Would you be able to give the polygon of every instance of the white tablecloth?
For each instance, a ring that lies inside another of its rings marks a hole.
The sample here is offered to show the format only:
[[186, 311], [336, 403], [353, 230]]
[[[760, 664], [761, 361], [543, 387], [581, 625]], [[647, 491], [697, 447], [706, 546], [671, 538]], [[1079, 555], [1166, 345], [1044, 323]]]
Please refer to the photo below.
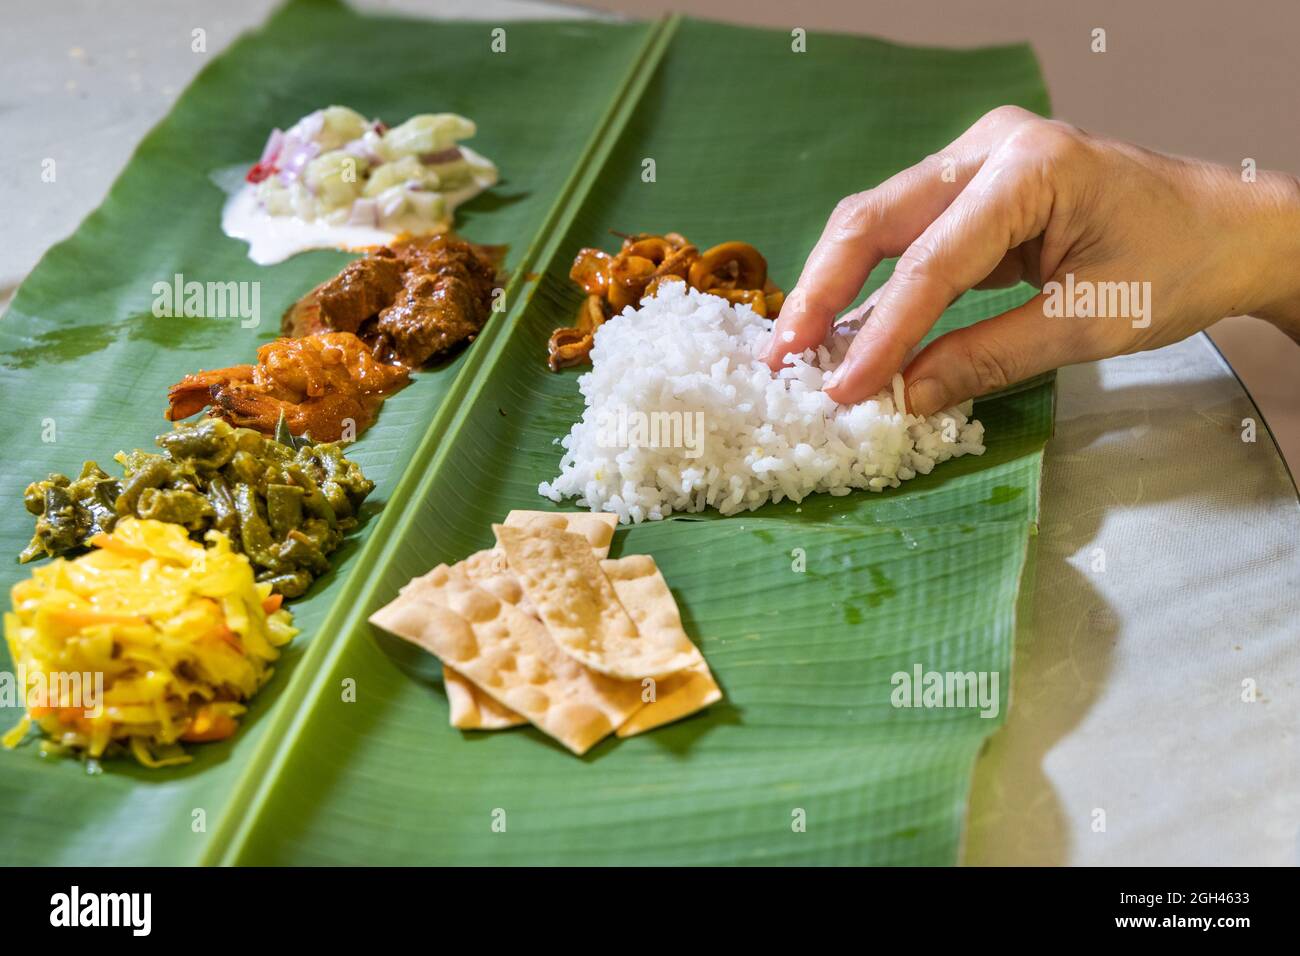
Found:
[[[1254, 444], [1242, 442], [1242, 421], [1257, 412], [1204, 335], [1169, 349], [1061, 371], [1056, 436], [1048, 446], [1031, 618], [1021, 624], [1008, 720], [977, 763], [965, 856], [967, 863], [1199, 863], [1300, 864], [1300, 504], [1280, 457], [1262, 427]], [[208, 58], [270, 11], [272, 0], [105, 2], [66, 0], [11, 9], [0, 42], [0, 68], [8, 103], [1, 115], [0, 298], [98, 203], [136, 144]], [[447, 0], [437, 3], [369, 1], [358, 5], [394, 11], [496, 19], [593, 15], [588, 11], [514, 0]], [[191, 52], [191, 30], [206, 29], [207, 54]], [[57, 159], [57, 182], [41, 182], [42, 159]]]

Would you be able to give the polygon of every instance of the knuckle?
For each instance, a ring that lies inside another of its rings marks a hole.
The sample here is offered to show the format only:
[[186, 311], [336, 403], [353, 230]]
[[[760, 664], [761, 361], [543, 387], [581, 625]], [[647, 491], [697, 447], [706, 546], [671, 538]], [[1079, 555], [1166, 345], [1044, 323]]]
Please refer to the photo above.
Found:
[[1055, 162], [1072, 160], [1085, 150], [1085, 134], [1077, 128], [1057, 121], [1036, 118], [1031, 122], [1026, 123], [1011, 132], [1002, 143], [1000, 150], [1003, 155], [1016, 160], [1039, 163], [1045, 160]]
[[1071, 138], [1076, 142], [1080, 142], [1088, 137], [1088, 133], [1080, 127], [1064, 120], [1054, 119], [1040, 119], [1046, 128], [1067, 136]]
[[1084, 134], [1078, 128], [1052, 120], [1044, 120], [1039, 131], [1043, 148], [1049, 156], [1056, 158], [1072, 157], [1079, 154], [1084, 148]]
[[946, 291], [951, 291], [947, 273], [941, 264], [942, 249], [936, 236], [927, 233], [918, 238], [899, 259], [895, 267], [891, 280], [904, 284], [915, 283], [941, 284]]
[[786, 302], [783, 306], [783, 314], [787, 306], [791, 311], [787, 314], [796, 315], [831, 316], [836, 311], [833, 300], [829, 299], [821, 288], [815, 288], [808, 290], [799, 290], [791, 297], [787, 297]]
[[955, 160], [956, 152], [950, 147], [944, 150], [928, 154], [912, 168], [920, 173], [929, 174], [940, 172], [947, 165]]
[[984, 127], [1013, 127], [1038, 118], [1035, 114], [1021, 107], [1009, 104], [1005, 104], [994, 108], [983, 115], [976, 125]]
[[972, 373], [977, 390], [976, 394], [985, 394], [1003, 389], [1017, 379], [1011, 362], [987, 343], [977, 338], [971, 338], [963, 344], [964, 357]]
[[829, 219], [830, 230], [833, 236], [837, 238], [860, 235], [870, 230], [878, 216], [877, 190], [873, 189], [849, 195], [841, 199], [834, 208]]

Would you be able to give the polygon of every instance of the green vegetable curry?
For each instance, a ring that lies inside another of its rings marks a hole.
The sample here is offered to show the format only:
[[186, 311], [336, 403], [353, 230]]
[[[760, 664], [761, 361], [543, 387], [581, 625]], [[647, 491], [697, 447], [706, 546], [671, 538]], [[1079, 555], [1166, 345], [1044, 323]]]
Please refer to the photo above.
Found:
[[344, 455], [340, 442], [315, 444], [299, 439], [271, 440], [252, 430], [233, 427], [221, 420], [205, 418], [195, 423], [183, 423], [156, 439], [162, 454], [136, 450], [115, 455], [125, 474], [119, 479], [109, 475], [93, 461], [87, 461], [75, 481], [59, 473], [27, 486], [24, 497], [27, 510], [37, 516], [35, 534], [19, 559], [25, 562], [46, 555], [57, 556], [85, 548], [92, 535], [109, 531], [124, 515], [182, 524], [197, 538], [212, 527], [224, 532], [253, 564], [257, 580], [271, 583], [275, 591], [289, 598], [300, 596], [329, 565], [327, 556], [338, 547], [347, 531], [356, 526], [358, 508], [375, 485]]

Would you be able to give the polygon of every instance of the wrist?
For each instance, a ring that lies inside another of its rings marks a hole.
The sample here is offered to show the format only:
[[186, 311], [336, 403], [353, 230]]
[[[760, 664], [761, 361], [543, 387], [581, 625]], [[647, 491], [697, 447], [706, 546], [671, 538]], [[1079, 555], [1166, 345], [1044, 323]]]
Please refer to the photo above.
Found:
[[1250, 227], [1253, 234], [1251, 257], [1253, 277], [1244, 312], [1271, 322], [1300, 342], [1300, 179], [1284, 173], [1262, 172], [1254, 183], [1243, 184], [1251, 193]]

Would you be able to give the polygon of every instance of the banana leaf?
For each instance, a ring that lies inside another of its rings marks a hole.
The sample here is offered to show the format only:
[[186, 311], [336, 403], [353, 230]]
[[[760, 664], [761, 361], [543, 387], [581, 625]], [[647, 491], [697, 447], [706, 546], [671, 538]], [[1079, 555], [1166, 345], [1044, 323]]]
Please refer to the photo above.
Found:
[[[191, 765], [154, 772], [117, 760], [92, 777], [77, 760], [40, 759], [31, 745], [0, 755], [0, 856], [14, 863], [955, 863], [974, 758], [1005, 715], [1017, 601], [1037, 514], [1041, 449], [1051, 431], [1053, 386], [1049, 378], [976, 405], [987, 428], [987, 454], [950, 462], [890, 493], [810, 498], [719, 521], [706, 514], [639, 526], [616, 536], [615, 554], [653, 553], [727, 696], [704, 714], [637, 738], [607, 741], [578, 759], [532, 729], [490, 734], [452, 731], [436, 661], [365, 622], [410, 577], [491, 543], [490, 523], [514, 507], [546, 508], [535, 487], [558, 472], [558, 437], [581, 413], [575, 370], [553, 375], [545, 368], [545, 339], [579, 304], [566, 272], [578, 247], [614, 243], [607, 231], [679, 230], [700, 244], [742, 238], [764, 250], [776, 281], [788, 289], [833, 203], [942, 147], [988, 108], [1009, 101], [1047, 112], [1041, 76], [1028, 48], [932, 51], [853, 37], [814, 33], [797, 53], [788, 34], [670, 18], [652, 23], [440, 23], [359, 16], [338, 3], [298, 0], [211, 62], [140, 147], [102, 207], [37, 265], [0, 324], [0, 398], [11, 439], [0, 488], [0, 548], [16, 555], [32, 529], [20, 499], [26, 481], [148, 442], [161, 429], [164, 389], [186, 371], [242, 362], [275, 333], [280, 311], [348, 259], [325, 251], [258, 268], [220, 230], [215, 171], [256, 158], [267, 130], [333, 101], [393, 120], [427, 109], [457, 110], [479, 121], [477, 148], [500, 164], [504, 182], [463, 209], [458, 230], [474, 241], [509, 244], [507, 306], [472, 347], [397, 394], [350, 452], [379, 484], [363, 525], [294, 613], [302, 630], [232, 741], [194, 747]], [[160, 319], [151, 315], [152, 284], [179, 273], [192, 280], [260, 281], [264, 322], [252, 330], [229, 318]], [[893, 674], [925, 671], [998, 673], [997, 712], [893, 707]], [[946, 312], [940, 330], [972, 322], [1025, 300], [1021, 289], [968, 295]], [[491, 27], [505, 26], [507, 52], [491, 52]], [[0, 582], [6, 589], [27, 570], [3, 563]], [[655, 159], [655, 182], [642, 181], [645, 158]]]

